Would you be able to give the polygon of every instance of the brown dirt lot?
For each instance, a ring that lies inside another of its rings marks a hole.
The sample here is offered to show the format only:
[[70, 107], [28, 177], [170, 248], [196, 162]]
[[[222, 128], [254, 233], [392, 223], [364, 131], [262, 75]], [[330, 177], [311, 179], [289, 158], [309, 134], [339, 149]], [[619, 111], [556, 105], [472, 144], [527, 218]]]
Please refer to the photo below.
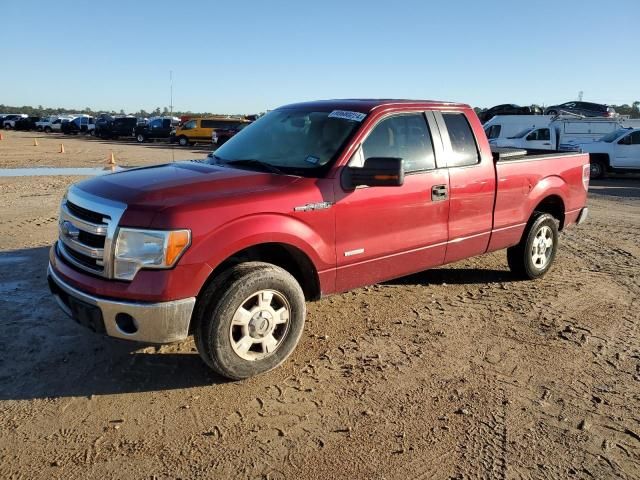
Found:
[[[587, 224], [563, 233], [556, 265], [544, 279], [534, 282], [515, 282], [508, 271], [503, 251], [412, 276], [310, 303], [307, 329], [296, 352], [281, 368], [248, 381], [228, 383], [206, 370], [191, 341], [155, 348], [98, 337], [75, 325], [60, 312], [46, 289], [47, 250], [56, 237], [57, 207], [65, 188], [79, 177], [0, 178], [0, 376], [0, 479], [8, 478], [397, 478], [596, 478], [640, 478], [640, 180], [624, 178], [595, 182], [590, 195], [591, 216]], [[112, 148], [128, 165], [162, 162], [177, 158], [202, 158], [205, 152], [66, 137], [64, 160], [56, 152], [60, 136], [43, 139], [33, 148], [33, 135], [10, 132], [0, 144], [0, 168], [37, 165], [94, 166], [106, 158]]]

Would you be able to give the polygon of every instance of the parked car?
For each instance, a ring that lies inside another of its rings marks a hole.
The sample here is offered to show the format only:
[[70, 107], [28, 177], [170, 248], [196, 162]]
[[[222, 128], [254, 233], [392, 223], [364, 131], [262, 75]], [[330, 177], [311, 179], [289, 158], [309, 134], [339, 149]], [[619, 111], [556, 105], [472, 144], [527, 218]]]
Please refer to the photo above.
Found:
[[73, 120], [66, 122], [62, 122], [61, 128], [62, 133], [69, 134], [76, 134], [76, 135], [80, 133], [94, 135], [95, 131], [95, 118], [87, 115], [76, 116]]
[[591, 176], [595, 178], [602, 178], [608, 173], [623, 173], [640, 172], [640, 128], [622, 128], [612, 132], [595, 142], [588, 143], [581, 145], [581, 151], [589, 153], [591, 162]]
[[212, 135], [211, 140], [213, 144], [220, 146], [222, 145], [231, 138], [252, 122], [244, 119], [221, 122], [220, 126], [212, 129]]
[[8, 114], [2, 121], [2, 125], [4, 129], [10, 129], [14, 128], [15, 124], [16, 121], [28, 117], [26, 114]]
[[558, 105], [547, 107], [544, 112], [547, 115], [557, 115], [565, 113], [590, 117], [612, 117], [616, 116], [615, 109], [607, 105], [588, 102], [576, 101], [568, 102]]
[[36, 123], [42, 118], [37, 116], [29, 116], [31, 117], [22, 118], [15, 121], [13, 129], [27, 131], [36, 130]]
[[293, 104], [273, 110], [225, 143], [208, 160], [157, 165], [95, 177], [72, 186], [62, 200], [59, 239], [49, 252], [48, 283], [61, 308], [77, 322], [99, 333], [123, 339], [155, 343], [182, 341], [193, 332], [197, 348], [206, 364], [221, 375], [235, 379], [246, 378], [274, 368], [284, 362], [301, 338], [305, 320], [305, 301], [398, 277], [507, 247], [508, 264], [516, 277], [535, 280], [549, 272], [558, 251], [558, 231], [585, 220], [590, 163], [587, 154], [534, 155], [492, 152], [476, 115], [468, 105], [425, 101], [377, 100], [333, 100]]
[[542, 110], [538, 106], [527, 107], [523, 107], [513, 104], [502, 104], [490, 108], [478, 114], [478, 115], [483, 124], [495, 116], [500, 115], [523, 115], [542, 114]]
[[40, 131], [44, 131], [46, 133], [50, 133], [53, 131], [61, 131], [61, 124], [65, 121], [69, 121], [76, 117], [65, 115], [53, 115], [48, 117], [39, 119], [41, 120], [36, 123], [36, 130]]
[[581, 144], [595, 141], [607, 134], [621, 128], [620, 122], [615, 119], [588, 117], [590, 118], [559, 118], [550, 122], [547, 126], [529, 127], [510, 137], [496, 139], [493, 145], [500, 147], [505, 147], [541, 150], [574, 151], [579, 151]]
[[[177, 128], [173, 136], [172, 141], [176, 141], [182, 146], [187, 146], [196, 143], [211, 143], [216, 136], [219, 142], [223, 143], [234, 135], [242, 128], [249, 123], [243, 119], [222, 117], [206, 118], [201, 118], [197, 117], [189, 120]], [[214, 129], [218, 134], [213, 136]]]
[[120, 137], [130, 137], [134, 136], [137, 125], [137, 118], [133, 117], [114, 117], [106, 116], [96, 120], [95, 132], [95, 136], [106, 139], [114, 139]]
[[175, 117], [158, 117], [149, 119], [148, 123], [144, 124], [138, 124], [135, 128], [134, 135], [138, 143], [142, 143], [149, 140], [168, 140], [172, 138], [173, 131], [179, 122], [179, 119]]

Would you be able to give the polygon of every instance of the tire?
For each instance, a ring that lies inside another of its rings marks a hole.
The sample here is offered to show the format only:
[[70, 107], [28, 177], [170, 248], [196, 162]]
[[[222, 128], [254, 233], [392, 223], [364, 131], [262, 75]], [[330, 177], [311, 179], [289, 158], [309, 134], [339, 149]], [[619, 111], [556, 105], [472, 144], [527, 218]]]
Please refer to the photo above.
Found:
[[95, 137], [95, 130], [90, 130], [89, 133], [90, 136]]
[[52, 128], [48, 126], [47, 125], [44, 129], [44, 132], [47, 133], [47, 134], [52, 132]]
[[178, 141], [179, 145], [184, 147], [189, 146], [189, 142], [188, 138], [184, 136], [180, 136], [178, 139]]
[[548, 112], [547, 110], [547, 115], [556, 115], [559, 113], [555, 110], [549, 110]]
[[146, 140], [144, 135], [142, 134], [137, 134], [136, 137], [136, 141], [139, 143], [144, 143], [145, 141]]
[[536, 213], [527, 227], [519, 244], [507, 249], [507, 258], [510, 269], [517, 277], [532, 280], [543, 277], [550, 269], [555, 259], [558, 245], [558, 227], [555, 219], [552, 215], [544, 213]]
[[595, 179], [600, 179], [605, 177], [606, 171], [606, 165], [600, 160], [595, 159], [590, 162], [590, 178]]
[[238, 380], [248, 378], [271, 370], [282, 364], [295, 348], [303, 331], [306, 313], [305, 299], [302, 289], [293, 276], [283, 269], [271, 264], [259, 262], [247, 262], [228, 269], [206, 287], [198, 302], [194, 315], [194, 333], [196, 346], [203, 361], [215, 372], [229, 379]]

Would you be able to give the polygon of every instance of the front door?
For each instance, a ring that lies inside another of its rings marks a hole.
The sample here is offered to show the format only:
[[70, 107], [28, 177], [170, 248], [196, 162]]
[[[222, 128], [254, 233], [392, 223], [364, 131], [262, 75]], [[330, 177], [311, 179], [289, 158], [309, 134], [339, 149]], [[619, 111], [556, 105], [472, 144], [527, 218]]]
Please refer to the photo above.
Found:
[[[405, 180], [403, 185], [398, 187], [361, 187], [350, 191], [336, 185], [336, 246], [337, 266], [336, 285], [338, 291], [344, 291], [360, 285], [370, 284], [443, 264], [446, 249], [449, 208], [448, 191], [448, 172], [446, 168], [437, 169], [432, 137], [425, 115], [420, 112], [394, 115], [382, 119], [372, 130], [350, 161], [350, 166], [361, 166], [366, 158], [377, 157], [389, 157], [402, 158], [405, 170]], [[435, 149], [440, 153], [440, 143]]]
[[614, 161], [613, 168], [623, 168], [640, 169], [640, 130], [630, 133], [617, 142], [615, 148]]
[[554, 150], [551, 140], [551, 134], [550, 129], [545, 127], [536, 129], [527, 135], [526, 138], [525, 147], [529, 149]]

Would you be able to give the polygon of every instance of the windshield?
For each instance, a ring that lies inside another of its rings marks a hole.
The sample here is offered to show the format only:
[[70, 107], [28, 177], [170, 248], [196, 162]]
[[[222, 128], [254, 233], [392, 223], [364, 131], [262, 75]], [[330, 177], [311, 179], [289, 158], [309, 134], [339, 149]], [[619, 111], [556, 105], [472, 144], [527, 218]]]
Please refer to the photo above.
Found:
[[[216, 150], [214, 158], [209, 160], [212, 163], [226, 163], [244, 161], [241, 168], [254, 168], [257, 163], [269, 164], [286, 173], [315, 176], [332, 162], [344, 144], [356, 129], [366, 115], [355, 112], [345, 112], [339, 111], [325, 112], [279, 109], [268, 113], [255, 122], [247, 126]], [[249, 160], [254, 163], [245, 162]]]
[[525, 137], [527, 134], [533, 130], [533, 128], [528, 128], [520, 132], [513, 136], [509, 137], [510, 139], [521, 138]]
[[628, 129], [619, 129], [605, 135], [605, 136], [601, 137], [599, 141], [608, 142], [606, 143], [611, 143], [615, 140], [620, 136], [629, 131]]

